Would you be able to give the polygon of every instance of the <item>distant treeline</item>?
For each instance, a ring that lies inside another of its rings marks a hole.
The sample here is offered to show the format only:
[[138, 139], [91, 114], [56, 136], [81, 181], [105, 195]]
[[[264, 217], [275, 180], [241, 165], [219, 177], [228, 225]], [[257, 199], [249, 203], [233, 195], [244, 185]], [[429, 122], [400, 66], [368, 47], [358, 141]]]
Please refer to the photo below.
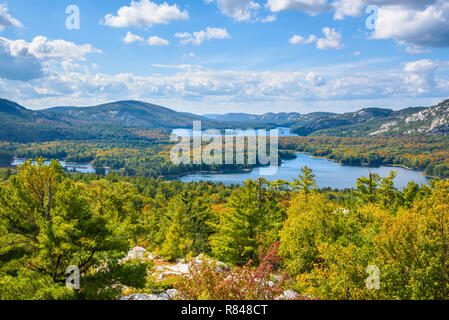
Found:
[[354, 138], [332, 137], [282, 137], [280, 143], [280, 148], [284, 149], [310, 153], [315, 156], [325, 157], [345, 165], [359, 166], [364, 165], [370, 166], [391, 165], [400, 165], [411, 169], [424, 170], [426, 175], [441, 178], [449, 178], [449, 137], [425, 136], [427, 137], [405, 137], [383, 138]]

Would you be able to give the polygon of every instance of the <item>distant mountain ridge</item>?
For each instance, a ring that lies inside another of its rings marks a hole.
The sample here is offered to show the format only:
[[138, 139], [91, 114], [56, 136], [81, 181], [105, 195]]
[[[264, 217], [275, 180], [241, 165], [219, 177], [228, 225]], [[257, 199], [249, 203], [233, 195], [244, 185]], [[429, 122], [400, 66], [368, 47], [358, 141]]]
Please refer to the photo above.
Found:
[[140, 138], [135, 134], [136, 130], [157, 129], [191, 128], [193, 121], [202, 121], [204, 128], [235, 128], [262, 127], [271, 128], [276, 126], [291, 128], [292, 132], [302, 136], [327, 136], [360, 137], [411, 135], [445, 135], [449, 133], [449, 99], [435, 106], [429, 107], [408, 108], [397, 111], [378, 108], [367, 108], [354, 112], [340, 114], [324, 112], [317, 112], [308, 114], [294, 113], [269, 113], [262, 115], [235, 113], [221, 115], [211, 114], [203, 116], [182, 112], [145, 102], [129, 100], [115, 102], [89, 107], [57, 107], [36, 111], [30, 110], [12, 101], [0, 99], [0, 141], [14, 141], [18, 142], [45, 141], [60, 139], [89, 139], [115, 137]]
[[130, 100], [126, 101], [121, 101], [88, 107], [60, 107], [41, 110], [43, 112], [57, 115], [59, 119], [69, 122], [74, 123], [80, 122], [85, 123], [93, 122], [98, 123], [111, 123], [123, 126], [142, 128], [179, 128], [190, 127], [195, 120], [200, 120], [200, 117], [177, 112], [168, 108], [148, 103], [137, 101]]

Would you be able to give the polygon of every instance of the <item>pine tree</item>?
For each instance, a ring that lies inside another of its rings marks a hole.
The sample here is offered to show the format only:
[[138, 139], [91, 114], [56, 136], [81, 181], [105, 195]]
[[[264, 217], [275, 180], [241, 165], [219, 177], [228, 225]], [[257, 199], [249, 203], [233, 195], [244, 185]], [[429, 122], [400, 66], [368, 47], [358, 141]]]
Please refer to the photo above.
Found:
[[299, 175], [299, 179], [294, 178], [294, 182], [292, 186], [294, 190], [299, 190], [303, 192], [307, 195], [310, 194], [311, 189], [316, 187], [315, 175], [313, 174], [313, 170], [307, 166], [305, 166], [301, 168], [301, 174]]
[[356, 187], [357, 189], [356, 194], [362, 202], [367, 203], [373, 203], [377, 201], [378, 197], [378, 186], [381, 179], [378, 174], [369, 173], [369, 177], [364, 177], [357, 179]]
[[[262, 178], [257, 181], [248, 180], [243, 187], [235, 191], [228, 201], [231, 210], [224, 211], [217, 226], [217, 234], [212, 237], [212, 245], [213, 253], [220, 259], [236, 265], [243, 265], [251, 260], [257, 262], [260, 247], [264, 245], [268, 246], [266, 237], [268, 229], [271, 231], [276, 228], [276, 222], [282, 219], [282, 211], [278, 204], [272, 205], [277, 200], [267, 197], [267, 188], [264, 186], [270, 184]], [[269, 237], [271, 241], [275, 241]]]
[[172, 260], [185, 257], [191, 250], [193, 242], [190, 237], [189, 228], [189, 220], [187, 214], [187, 207], [181, 197], [176, 197], [170, 205], [169, 213], [171, 218], [170, 224], [161, 251], [162, 255]]

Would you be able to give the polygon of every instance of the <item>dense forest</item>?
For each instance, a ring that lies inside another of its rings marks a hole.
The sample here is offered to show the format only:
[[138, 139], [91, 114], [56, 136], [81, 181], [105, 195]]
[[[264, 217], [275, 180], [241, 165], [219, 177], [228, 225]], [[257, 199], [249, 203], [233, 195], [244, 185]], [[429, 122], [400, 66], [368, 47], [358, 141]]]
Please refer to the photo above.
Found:
[[[208, 183], [166, 182], [146, 177], [125, 177], [112, 172], [105, 176], [64, 172], [57, 160], [45, 165], [42, 158], [35, 163], [27, 162], [14, 171], [2, 170], [0, 189], [0, 299], [116, 299], [131, 293], [157, 294], [164, 290], [175, 289], [178, 299], [274, 299], [286, 290], [294, 290], [296, 299], [447, 299], [449, 295], [448, 251], [449, 181], [433, 181], [430, 186], [419, 186], [412, 182], [402, 191], [394, 187], [394, 171], [387, 177], [372, 176], [359, 178], [354, 190], [336, 191], [316, 189], [313, 171], [305, 166], [295, 182], [278, 181], [271, 183], [262, 179], [246, 182], [242, 187]], [[204, 262], [192, 266], [189, 275], [161, 278], [154, 275], [163, 262], [167, 265], [182, 261], [190, 261], [201, 254]], [[65, 269], [70, 265], [79, 266], [81, 278], [79, 290], [67, 289]], [[125, 259], [128, 249], [139, 246], [152, 255], [147, 259]], [[370, 267], [379, 270], [381, 280], [368, 287]], [[217, 264], [209, 261], [225, 262], [230, 268], [217, 268]]]
[[446, 136], [423, 136], [419, 137], [399, 137], [355, 138], [333, 137], [284, 137], [280, 138], [280, 148], [310, 153], [316, 156], [325, 157], [331, 160], [335, 160], [344, 165], [360, 166], [361, 165], [375, 166], [386, 165], [399, 165], [407, 168], [425, 170], [425, 174], [429, 176], [443, 178], [449, 178], [449, 138]]
[[[245, 153], [245, 164], [212, 165], [202, 164], [175, 165], [169, 158], [173, 145], [166, 129], [122, 127], [112, 122], [93, 126], [83, 134], [84, 127], [78, 125], [85, 115], [80, 115], [73, 127], [57, 127], [69, 133], [57, 139], [33, 136], [33, 126], [0, 144], [0, 300], [17, 299], [129, 299], [137, 294], [151, 299], [164, 295], [170, 299], [219, 300], [275, 299], [449, 299], [448, 247], [449, 180], [433, 180], [428, 186], [411, 183], [401, 191], [394, 187], [395, 171], [385, 178], [375, 174], [359, 178], [352, 190], [318, 189], [311, 168], [297, 168], [299, 175], [294, 181], [247, 180], [242, 186], [207, 183], [180, 183], [166, 178], [201, 171], [251, 170], [260, 164], [249, 164]], [[444, 135], [405, 135], [396, 137], [372, 136], [363, 138], [345, 137], [280, 137], [279, 153], [280, 159], [293, 159], [299, 151], [353, 166], [372, 166], [389, 165], [424, 170], [426, 175], [441, 178], [449, 178], [449, 138]], [[64, 171], [58, 160], [76, 163], [91, 163], [96, 173], [86, 174]], [[80, 287], [74, 289], [66, 287], [69, 266], [77, 266], [80, 277]], [[34, 115], [13, 104], [10, 113], [22, 115], [9, 125], [18, 125]], [[41, 113], [49, 123], [66, 118], [60, 109]], [[14, 158], [33, 159], [15, 168], [10, 165]], [[151, 112], [160, 112], [156, 105]], [[105, 112], [114, 106], [108, 105]]]
[[[12, 157], [31, 159], [42, 156], [48, 159], [54, 159], [77, 163], [91, 163], [100, 173], [105, 172], [104, 168], [110, 168], [123, 175], [130, 176], [143, 176], [156, 178], [164, 176], [175, 176], [198, 171], [212, 171], [252, 169], [253, 165], [205, 165], [174, 165], [170, 160], [170, 150], [173, 145], [167, 136], [155, 131], [151, 131], [152, 138], [143, 138], [139, 140], [126, 140], [116, 139], [100, 140], [54, 141], [50, 142], [21, 144], [17, 143], [0, 143], [0, 166], [7, 167], [11, 162]], [[338, 162], [343, 165], [357, 166], [366, 165], [370, 166], [391, 165], [397, 165], [412, 169], [424, 170], [427, 176], [442, 178], [449, 178], [449, 138], [445, 136], [421, 136], [423, 137], [373, 138], [317, 137], [280, 137], [279, 146], [280, 150], [279, 154], [281, 159], [290, 159], [295, 157], [295, 152], [306, 152], [319, 157], [324, 157]]]

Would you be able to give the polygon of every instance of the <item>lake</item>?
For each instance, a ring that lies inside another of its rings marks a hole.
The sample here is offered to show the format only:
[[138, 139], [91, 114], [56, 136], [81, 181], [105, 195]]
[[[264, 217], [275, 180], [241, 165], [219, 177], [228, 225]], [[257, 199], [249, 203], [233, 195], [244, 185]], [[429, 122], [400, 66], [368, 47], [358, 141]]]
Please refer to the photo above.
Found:
[[[65, 170], [70, 171], [74, 171], [82, 173], [95, 173], [95, 168], [89, 163], [68, 163], [64, 161], [59, 161], [61, 165]], [[27, 159], [14, 159], [12, 163], [11, 164], [12, 166], [16, 166], [24, 163]], [[50, 164], [50, 161], [46, 161], [45, 164]]]
[[316, 176], [317, 185], [320, 187], [329, 187], [335, 189], [355, 188], [357, 178], [364, 176], [368, 176], [370, 172], [379, 174], [382, 177], [387, 177], [391, 170], [395, 170], [398, 174], [395, 180], [395, 185], [399, 190], [407, 186], [408, 182], [412, 180], [419, 184], [427, 184], [430, 180], [424, 176], [422, 171], [410, 170], [399, 167], [391, 167], [383, 166], [374, 168], [355, 166], [343, 166], [338, 163], [322, 158], [315, 158], [308, 154], [298, 153], [296, 159], [284, 161], [278, 169], [277, 175], [267, 176], [261, 176], [258, 167], [251, 172], [237, 173], [213, 174], [200, 173], [187, 175], [176, 179], [183, 182], [210, 181], [218, 183], [221, 182], [227, 185], [232, 184], [242, 184], [243, 181], [250, 179], [254, 180], [261, 177], [271, 181], [279, 179], [291, 181], [298, 176], [300, 172], [300, 168], [306, 165], [311, 168]]
[[[181, 137], [193, 137], [191, 136], [198, 137], [204, 135], [205, 135], [205, 131], [197, 132], [195, 130], [195, 132], [191, 129], [174, 129], [171, 134], [175, 134]], [[298, 136], [295, 134], [291, 133], [291, 129], [287, 127], [278, 127], [278, 136], [281, 137], [289, 137]], [[253, 136], [257, 135], [257, 130], [255, 130], [255, 135], [250, 133], [252, 132], [243, 130], [238, 134], [235, 134], [235, 133], [228, 136]], [[271, 130], [266, 130], [267, 135], [269, 135], [270, 131]], [[211, 135], [212, 138], [215, 135]], [[224, 137], [224, 131], [222, 134], [223, 134]]]

